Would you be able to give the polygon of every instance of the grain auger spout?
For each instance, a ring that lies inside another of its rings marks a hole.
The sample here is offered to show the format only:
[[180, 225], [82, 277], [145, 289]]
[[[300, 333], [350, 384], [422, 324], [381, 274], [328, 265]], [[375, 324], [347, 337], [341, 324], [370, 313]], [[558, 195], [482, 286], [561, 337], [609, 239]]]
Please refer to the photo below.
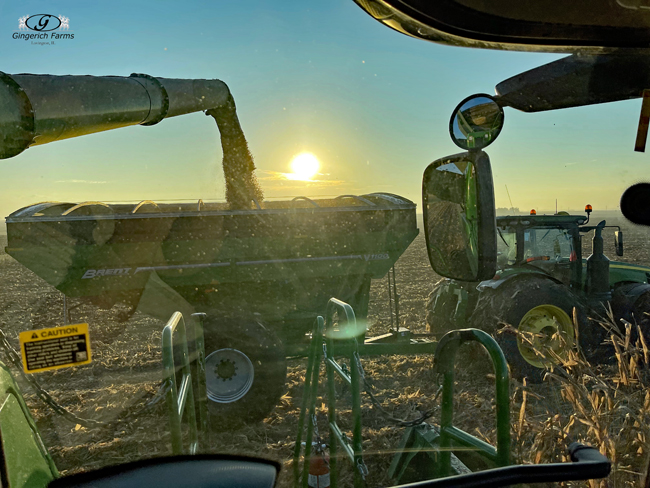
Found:
[[23, 74], [11, 75], [0, 72], [0, 159], [10, 158], [19, 154], [29, 147], [55, 141], [133, 125], [154, 125], [166, 118], [201, 111], [215, 118], [221, 134], [227, 200], [233, 208], [250, 208], [252, 201], [260, 202], [262, 195], [254, 176], [255, 166], [237, 117], [234, 101], [226, 84], [219, 80], [157, 78], [144, 74], [133, 74], [129, 77], [107, 76], [64, 76]]

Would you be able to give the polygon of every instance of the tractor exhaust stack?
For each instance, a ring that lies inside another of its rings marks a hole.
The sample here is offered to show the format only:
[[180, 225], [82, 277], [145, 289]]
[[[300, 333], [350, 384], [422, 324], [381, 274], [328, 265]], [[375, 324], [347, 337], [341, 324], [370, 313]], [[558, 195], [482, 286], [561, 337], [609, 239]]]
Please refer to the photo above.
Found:
[[586, 291], [593, 300], [598, 301], [608, 301], [612, 299], [610, 288], [609, 271], [610, 260], [604, 254], [604, 250], [602, 234], [606, 221], [601, 221], [594, 229], [595, 233], [592, 242], [592, 253], [587, 260], [587, 272]]

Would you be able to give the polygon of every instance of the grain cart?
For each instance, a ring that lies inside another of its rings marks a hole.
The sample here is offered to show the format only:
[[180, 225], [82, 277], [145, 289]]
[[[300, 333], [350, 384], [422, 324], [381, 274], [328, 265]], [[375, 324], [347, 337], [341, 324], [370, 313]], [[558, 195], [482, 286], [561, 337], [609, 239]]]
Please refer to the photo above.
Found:
[[[472, 325], [494, 334], [505, 353], [514, 376], [540, 382], [547, 367], [565, 357], [578, 340], [587, 358], [601, 363], [614, 355], [603, 344], [608, 331], [587, 317], [606, 317], [610, 306], [617, 324], [622, 319], [638, 323], [646, 329], [650, 307], [650, 267], [609, 260], [604, 254], [602, 232], [609, 227], [615, 227], [615, 253], [623, 256], [623, 234], [618, 226], [607, 226], [604, 220], [595, 225], [588, 223], [592, 207], [587, 205], [585, 215], [570, 215], [564, 212], [554, 215], [516, 215], [495, 218], [494, 204], [487, 202], [490, 218], [481, 222], [495, 239], [476, 251], [484, 253], [484, 259], [469, 260], [459, 254], [476, 247], [471, 228], [472, 218], [462, 223], [444, 219], [446, 205], [464, 205], [461, 192], [454, 194], [447, 188], [440, 188], [435, 194], [423, 194], [425, 215], [437, 215], [435, 219], [425, 219], [431, 264], [438, 273], [447, 277], [437, 284], [429, 297], [427, 319], [429, 331], [439, 333]], [[463, 168], [468, 158], [489, 167], [489, 157], [477, 150], [492, 142], [501, 129], [503, 118], [501, 106], [489, 95], [475, 95], [463, 101], [455, 111], [450, 124], [450, 133], [458, 146], [470, 149], [470, 153], [447, 157], [432, 163], [436, 171], [447, 170], [450, 179], [464, 177]], [[592, 254], [585, 260], [582, 256], [582, 237], [593, 233]], [[458, 246], [459, 252], [456, 258], [445, 260], [441, 250], [450, 245]], [[473, 112], [481, 123], [474, 133], [465, 129]], [[486, 171], [482, 184], [492, 188], [491, 175]], [[486, 136], [485, 119], [493, 122], [488, 128], [494, 132]], [[482, 262], [485, 272], [479, 276], [474, 271]], [[453, 128], [462, 122], [463, 131]], [[550, 348], [554, 353], [540, 353]], [[513, 328], [503, 328], [507, 324]]]
[[252, 162], [228, 87], [220, 80], [177, 80], [135, 74], [128, 77], [59, 76], [1, 74], [0, 99], [6, 118], [2, 121], [0, 157], [13, 157], [30, 146], [131, 125], [154, 125], [165, 118], [204, 110], [216, 120], [221, 136], [228, 203], [177, 203], [145, 201], [132, 204], [109, 204], [101, 202], [44, 202], [21, 208], [7, 217], [8, 254], [68, 297], [109, 308], [119, 302], [166, 321], [175, 310], [206, 313], [207, 396], [217, 426], [263, 419], [283, 395], [287, 357], [301, 353], [315, 316], [323, 314], [329, 297], [336, 296], [352, 304], [360, 318], [367, 315], [370, 280], [384, 276], [418, 233], [414, 203], [402, 197], [384, 193], [321, 199], [298, 197], [288, 201], [264, 202], [255, 181]]

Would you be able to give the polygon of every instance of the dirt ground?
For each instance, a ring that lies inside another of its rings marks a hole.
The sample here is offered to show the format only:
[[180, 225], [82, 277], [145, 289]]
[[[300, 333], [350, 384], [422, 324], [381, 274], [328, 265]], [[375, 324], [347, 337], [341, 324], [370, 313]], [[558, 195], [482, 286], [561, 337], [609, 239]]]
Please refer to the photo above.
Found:
[[[76, 415], [106, 422], [104, 428], [86, 428], [63, 419], [37, 398], [29, 385], [18, 376], [19, 383], [56, 464], [63, 474], [149, 457], [171, 454], [169, 430], [164, 401], [143, 410], [144, 405], [158, 389], [162, 377], [160, 341], [163, 324], [137, 312], [124, 324], [117, 323], [118, 306], [107, 311], [84, 304], [71, 310], [72, 323], [89, 322], [93, 359], [91, 365], [37, 374], [37, 380], [58, 402]], [[296, 359], [289, 362], [286, 393], [275, 410], [264, 422], [232, 432], [214, 433], [204, 451], [244, 454], [279, 460], [283, 465], [281, 485], [291, 485], [291, 461], [302, 393], [306, 361]], [[0, 236], [0, 326], [13, 345], [18, 349], [18, 332], [63, 324], [63, 295], [4, 254], [7, 236]], [[413, 419], [417, 413], [435, 406], [436, 379], [432, 372], [432, 358], [425, 356], [394, 356], [364, 360], [364, 367], [383, 406], [396, 417]], [[489, 441], [494, 441], [495, 406], [493, 396], [494, 383], [489, 358], [474, 349], [459, 359], [455, 423], [468, 432]], [[427, 295], [439, 277], [430, 269], [423, 238], [421, 234], [396, 264], [397, 285], [400, 296], [400, 325], [416, 332], [424, 332]], [[385, 486], [391, 484], [386, 472], [403, 432], [403, 428], [393, 427], [365, 397], [363, 409], [365, 459], [369, 469], [368, 486]], [[369, 336], [377, 335], [391, 328], [386, 278], [373, 281], [370, 299]], [[640, 264], [650, 264], [650, 243], [647, 230], [621, 223], [625, 232], [625, 261]], [[549, 402], [562, 408], [558, 392], [544, 384], [531, 389], [527, 407], [541, 415], [548, 410]], [[341, 422], [345, 429], [350, 427], [350, 402], [341, 399]], [[512, 381], [513, 412], [519, 412], [522, 385]], [[605, 252], [614, 260], [613, 229], [606, 230]], [[320, 431], [326, 434], [326, 412], [324, 403], [317, 406]], [[345, 467], [341, 482], [351, 481], [351, 470]], [[585, 239], [584, 246], [589, 249], [589, 239]]]

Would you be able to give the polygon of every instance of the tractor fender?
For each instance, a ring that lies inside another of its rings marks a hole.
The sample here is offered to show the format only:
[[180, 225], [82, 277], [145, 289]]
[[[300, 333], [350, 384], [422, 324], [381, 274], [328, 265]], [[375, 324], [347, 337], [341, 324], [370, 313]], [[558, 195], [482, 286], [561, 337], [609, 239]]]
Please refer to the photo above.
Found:
[[637, 283], [648, 283], [650, 279], [650, 268], [643, 266], [624, 262], [614, 261], [610, 261], [610, 284], [616, 287], [620, 284]]
[[496, 290], [505, 283], [513, 283], [521, 279], [529, 279], [534, 276], [536, 278], [544, 278], [559, 284], [563, 284], [561, 281], [546, 273], [541, 270], [537, 270], [525, 268], [506, 270], [502, 273], [496, 275], [493, 279], [480, 282], [476, 287], [477, 291], [482, 292], [488, 288]]

